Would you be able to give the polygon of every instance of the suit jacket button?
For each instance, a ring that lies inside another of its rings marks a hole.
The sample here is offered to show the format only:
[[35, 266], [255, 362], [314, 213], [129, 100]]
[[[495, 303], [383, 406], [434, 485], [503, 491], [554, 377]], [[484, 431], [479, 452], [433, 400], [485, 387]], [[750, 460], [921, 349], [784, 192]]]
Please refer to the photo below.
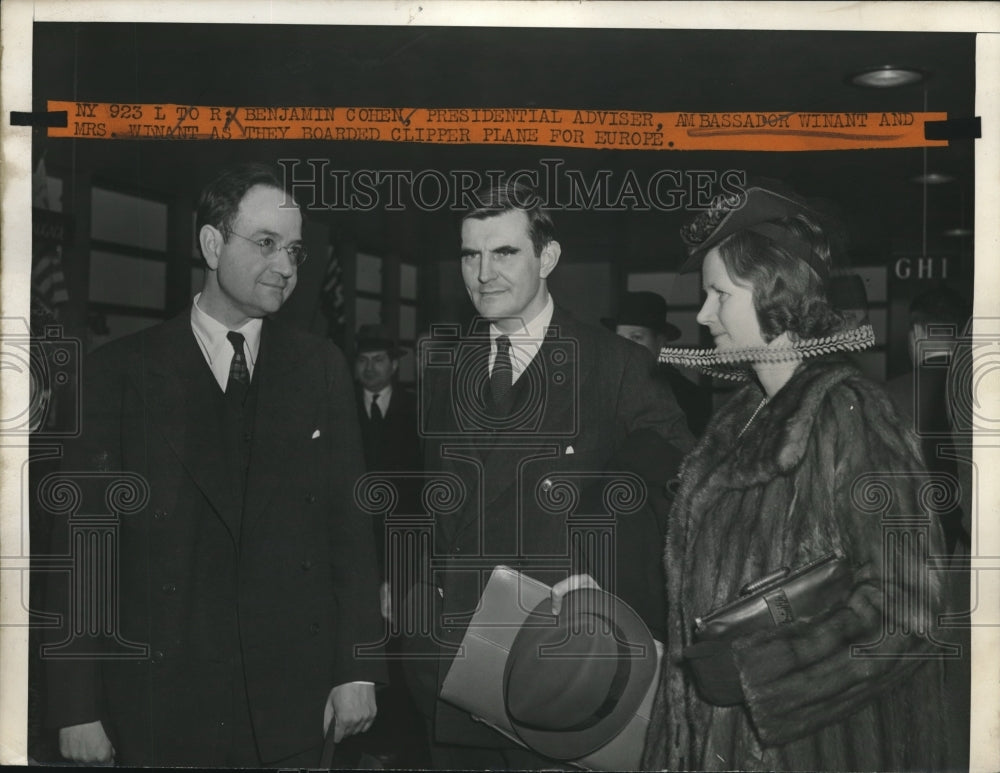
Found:
[[316, 502], [316, 496], [312, 494], [308, 494], [305, 496], [305, 500], [308, 504], [312, 504]]
[[310, 560], [305, 560], [301, 563], [301, 567], [303, 571], [309, 571], [312, 567], [314, 563]]
[[545, 479], [541, 484], [541, 488], [543, 492], [548, 492], [552, 489], [553, 485], [552, 481], [549, 479]]
[[252, 440], [252, 433], [248, 431], [244, 433], [243, 438], [244, 441], [249, 442]]
[[163, 661], [165, 657], [164, 651], [157, 650], [152, 653], [151, 659], [155, 663], [159, 663]]
[[311, 635], [317, 635], [320, 631], [320, 624], [317, 622], [312, 622], [309, 627], [309, 631]]
[[171, 583], [166, 583], [161, 586], [162, 591], [167, 594], [172, 594], [176, 592], [177, 588], [175, 584]]

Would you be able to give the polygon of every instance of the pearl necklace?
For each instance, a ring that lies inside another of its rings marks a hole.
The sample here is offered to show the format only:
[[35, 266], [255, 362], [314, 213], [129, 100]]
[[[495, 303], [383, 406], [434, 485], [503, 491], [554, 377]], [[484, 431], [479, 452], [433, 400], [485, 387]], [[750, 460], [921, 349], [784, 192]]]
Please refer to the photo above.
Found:
[[756, 417], [768, 402], [768, 397], [765, 395], [746, 423], [740, 431], [737, 436], [738, 439], [743, 436]]

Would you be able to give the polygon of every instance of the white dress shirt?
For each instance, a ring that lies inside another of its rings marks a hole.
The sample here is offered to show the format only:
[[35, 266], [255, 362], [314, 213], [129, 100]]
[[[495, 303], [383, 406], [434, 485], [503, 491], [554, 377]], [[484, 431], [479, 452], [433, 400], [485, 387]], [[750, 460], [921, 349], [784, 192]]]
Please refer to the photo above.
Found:
[[491, 343], [489, 365], [491, 375], [497, 354], [497, 338], [502, 335], [507, 335], [511, 342], [510, 353], [512, 369], [512, 383], [516, 383], [518, 379], [531, 363], [538, 352], [545, 338], [545, 333], [551, 322], [555, 305], [550, 294], [546, 304], [536, 317], [524, 324], [521, 330], [513, 333], [505, 333], [491, 323], [490, 328], [490, 335]]
[[[231, 330], [201, 309], [198, 303], [201, 293], [194, 298], [191, 314], [191, 326], [204, 356], [220, 388], [225, 391], [228, 381], [234, 350], [226, 335]], [[244, 354], [251, 379], [259, 352], [262, 323], [262, 319], [255, 317], [234, 331], [244, 335]]]
[[363, 400], [365, 412], [370, 420], [371, 414], [372, 399], [376, 394], [378, 395], [377, 402], [383, 418], [387, 415], [388, 410], [392, 394], [392, 384], [388, 385], [378, 393], [372, 392], [363, 387], [363, 392], [364, 400]]

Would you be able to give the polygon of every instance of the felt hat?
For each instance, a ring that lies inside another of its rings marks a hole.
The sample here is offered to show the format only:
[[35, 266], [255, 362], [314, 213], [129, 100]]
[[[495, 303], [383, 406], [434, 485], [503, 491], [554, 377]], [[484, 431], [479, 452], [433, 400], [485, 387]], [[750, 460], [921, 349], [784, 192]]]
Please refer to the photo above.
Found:
[[555, 759], [574, 760], [596, 751], [617, 736], [635, 715], [656, 670], [656, 654], [652, 636], [640, 617], [620, 599], [603, 591], [587, 589], [570, 592], [564, 599], [560, 615], [552, 616], [551, 599], [542, 600], [528, 616], [515, 639], [505, 666], [504, 689], [506, 709], [517, 736], [532, 749]]
[[607, 591], [587, 589], [567, 593], [559, 616], [551, 615], [550, 587], [502, 565], [494, 570], [441, 689], [440, 697], [473, 715], [512, 740], [550, 758], [568, 761], [584, 769], [623, 770], [639, 768], [663, 651], [635, 611]]
[[384, 326], [376, 324], [365, 324], [358, 329], [355, 342], [355, 349], [357, 354], [375, 351], [385, 351], [393, 358], [398, 358], [404, 354], [406, 350], [397, 346], [395, 340], [388, 332]]
[[675, 340], [681, 336], [681, 331], [675, 326], [666, 321], [667, 307], [666, 301], [658, 293], [646, 291], [625, 293], [620, 299], [618, 306], [618, 316], [614, 318], [602, 318], [601, 323], [614, 333], [618, 325], [630, 325], [643, 327], [665, 335], [668, 341]]
[[680, 229], [681, 238], [689, 251], [689, 256], [680, 269], [681, 274], [698, 270], [706, 253], [729, 236], [744, 230], [754, 231], [777, 243], [790, 253], [809, 263], [822, 277], [829, 271], [813, 255], [810, 245], [774, 222], [800, 214], [817, 215], [816, 211], [801, 198], [776, 180], [748, 186], [744, 191], [716, 196], [708, 208]]

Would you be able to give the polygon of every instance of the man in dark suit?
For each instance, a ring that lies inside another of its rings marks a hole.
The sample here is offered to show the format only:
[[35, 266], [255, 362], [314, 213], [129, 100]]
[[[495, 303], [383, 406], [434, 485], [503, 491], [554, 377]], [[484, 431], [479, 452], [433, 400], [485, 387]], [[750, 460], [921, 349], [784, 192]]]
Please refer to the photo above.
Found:
[[[617, 531], [637, 530], [654, 542], [659, 538], [653, 523], [632, 518], [643, 493], [634, 476], [625, 478], [625, 503], [607, 494], [621, 476], [606, 471], [632, 434], [649, 436], [665, 484], [693, 442], [682, 413], [671, 396], [651, 381], [649, 354], [602, 329], [581, 324], [552, 302], [546, 281], [558, 264], [561, 250], [551, 219], [532, 190], [513, 183], [478, 194], [480, 206], [465, 215], [461, 228], [461, 268], [466, 288], [480, 316], [467, 335], [455, 340], [431, 341], [421, 392], [426, 467], [455, 477], [463, 494], [459, 506], [436, 514], [433, 550], [421, 605], [433, 608], [431, 633], [440, 652], [435, 683], [415, 665], [409, 665], [411, 682], [424, 690], [423, 711], [433, 711], [434, 763], [441, 768], [534, 768], [551, 766], [553, 762], [522, 748], [433, 694], [447, 672], [494, 566], [504, 563], [553, 586], [553, 609], [558, 612], [566, 592], [595, 585], [613, 591], [639, 584], [618, 582], [625, 573], [645, 570], [609, 547]], [[597, 534], [576, 517], [598, 516]], [[662, 597], [664, 588], [645, 586], [638, 591]]]
[[[418, 434], [418, 423], [415, 397], [411, 392], [399, 387], [396, 380], [400, 358], [405, 352], [381, 325], [363, 325], [358, 330], [355, 346], [356, 407], [361, 428], [366, 470], [370, 472], [398, 473], [419, 473], [423, 467], [422, 449]], [[401, 512], [415, 512], [422, 481], [415, 477], [409, 480], [397, 476], [392, 482], [400, 493], [402, 507], [396, 507]], [[376, 519], [374, 526], [376, 549], [382, 572], [386, 578], [385, 555], [385, 525], [381, 519]], [[388, 617], [388, 583], [384, 582], [380, 592], [383, 616]]]
[[[251, 163], [226, 170], [204, 189], [197, 211], [198, 237], [207, 268], [205, 286], [190, 308], [174, 319], [102, 347], [84, 365], [82, 437], [67, 453], [64, 479], [79, 482], [80, 507], [56, 524], [57, 554], [73, 551], [76, 567], [88, 563], [70, 535], [85, 514], [111, 500], [100, 477], [145, 481], [149, 501], [115, 523], [116, 597], [100, 627], [114, 627], [114, 637], [86, 636], [77, 629], [81, 600], [93, 592], [93, 576], [53, 577], [54, 608], [73, 624], [52, 633], [47, 651], [48, 723], [58, 729], [61, 754], [74, 761], [166, 766], [315, 766], [330, 722], [336, 739], [368, 729], [376, 713], [373, 682], [384, 681], [384, 662], [355, 657], [355, 646], [380, 639], [375, 562], [370, 524], [354, 505], [353, 486], [364, 470], [349, 369], [333, 344], [270, 320], [295, 288], [298, 266], [305, 258], [299, 208], [284, 191], [282, 179], [269, 167]], [[140, 657], [114, 657], [113, 643], [132, 642]]]
[[356, 393], [359, 420], [361, 424], [366, 466], [368, 470], [393, 471], [420, 471], [422, 464], [422, 456], [417, 430], [416, 400], [412, 392], [398, 387], [396, 383], [400, 357], [405, 353], [381, 325], [364, 325], [359, 328], [356, 338], [355, 376], [358, 386]]
[[[422, 450], [418, 435], [416, 400], [412, 392], [400, 386], [397, 381], [400, 358], [406, 353], [382, 325], [369, 324], [360, 326], [355, 339], [356, 406], [361, 429], [367, 472], [382, 474], [398, 493], [397, 513], [418, 513], [422, 481], [419, 475], [423, 468]], [[406, 689], [397, 654], [400, 642], [397, 636], [391, 636], [386, 643], [390, 686], [379, 694], [379, 715], [370, 732], [343, 746], [345, 757], [358, 767], [364, 767], [363, 755], [376, 758], [383, 767], [427, 767], [427, 743], [423, 726]], [[383, 515], [373, 517], [374, 538], [381, 572], [380, 602], [383, 617], [389, 621], [400, 594], [406, 592], [392, 582], [385, 555], [387, 522]], [[355, 751], [356, 760], [348, 754]]]

